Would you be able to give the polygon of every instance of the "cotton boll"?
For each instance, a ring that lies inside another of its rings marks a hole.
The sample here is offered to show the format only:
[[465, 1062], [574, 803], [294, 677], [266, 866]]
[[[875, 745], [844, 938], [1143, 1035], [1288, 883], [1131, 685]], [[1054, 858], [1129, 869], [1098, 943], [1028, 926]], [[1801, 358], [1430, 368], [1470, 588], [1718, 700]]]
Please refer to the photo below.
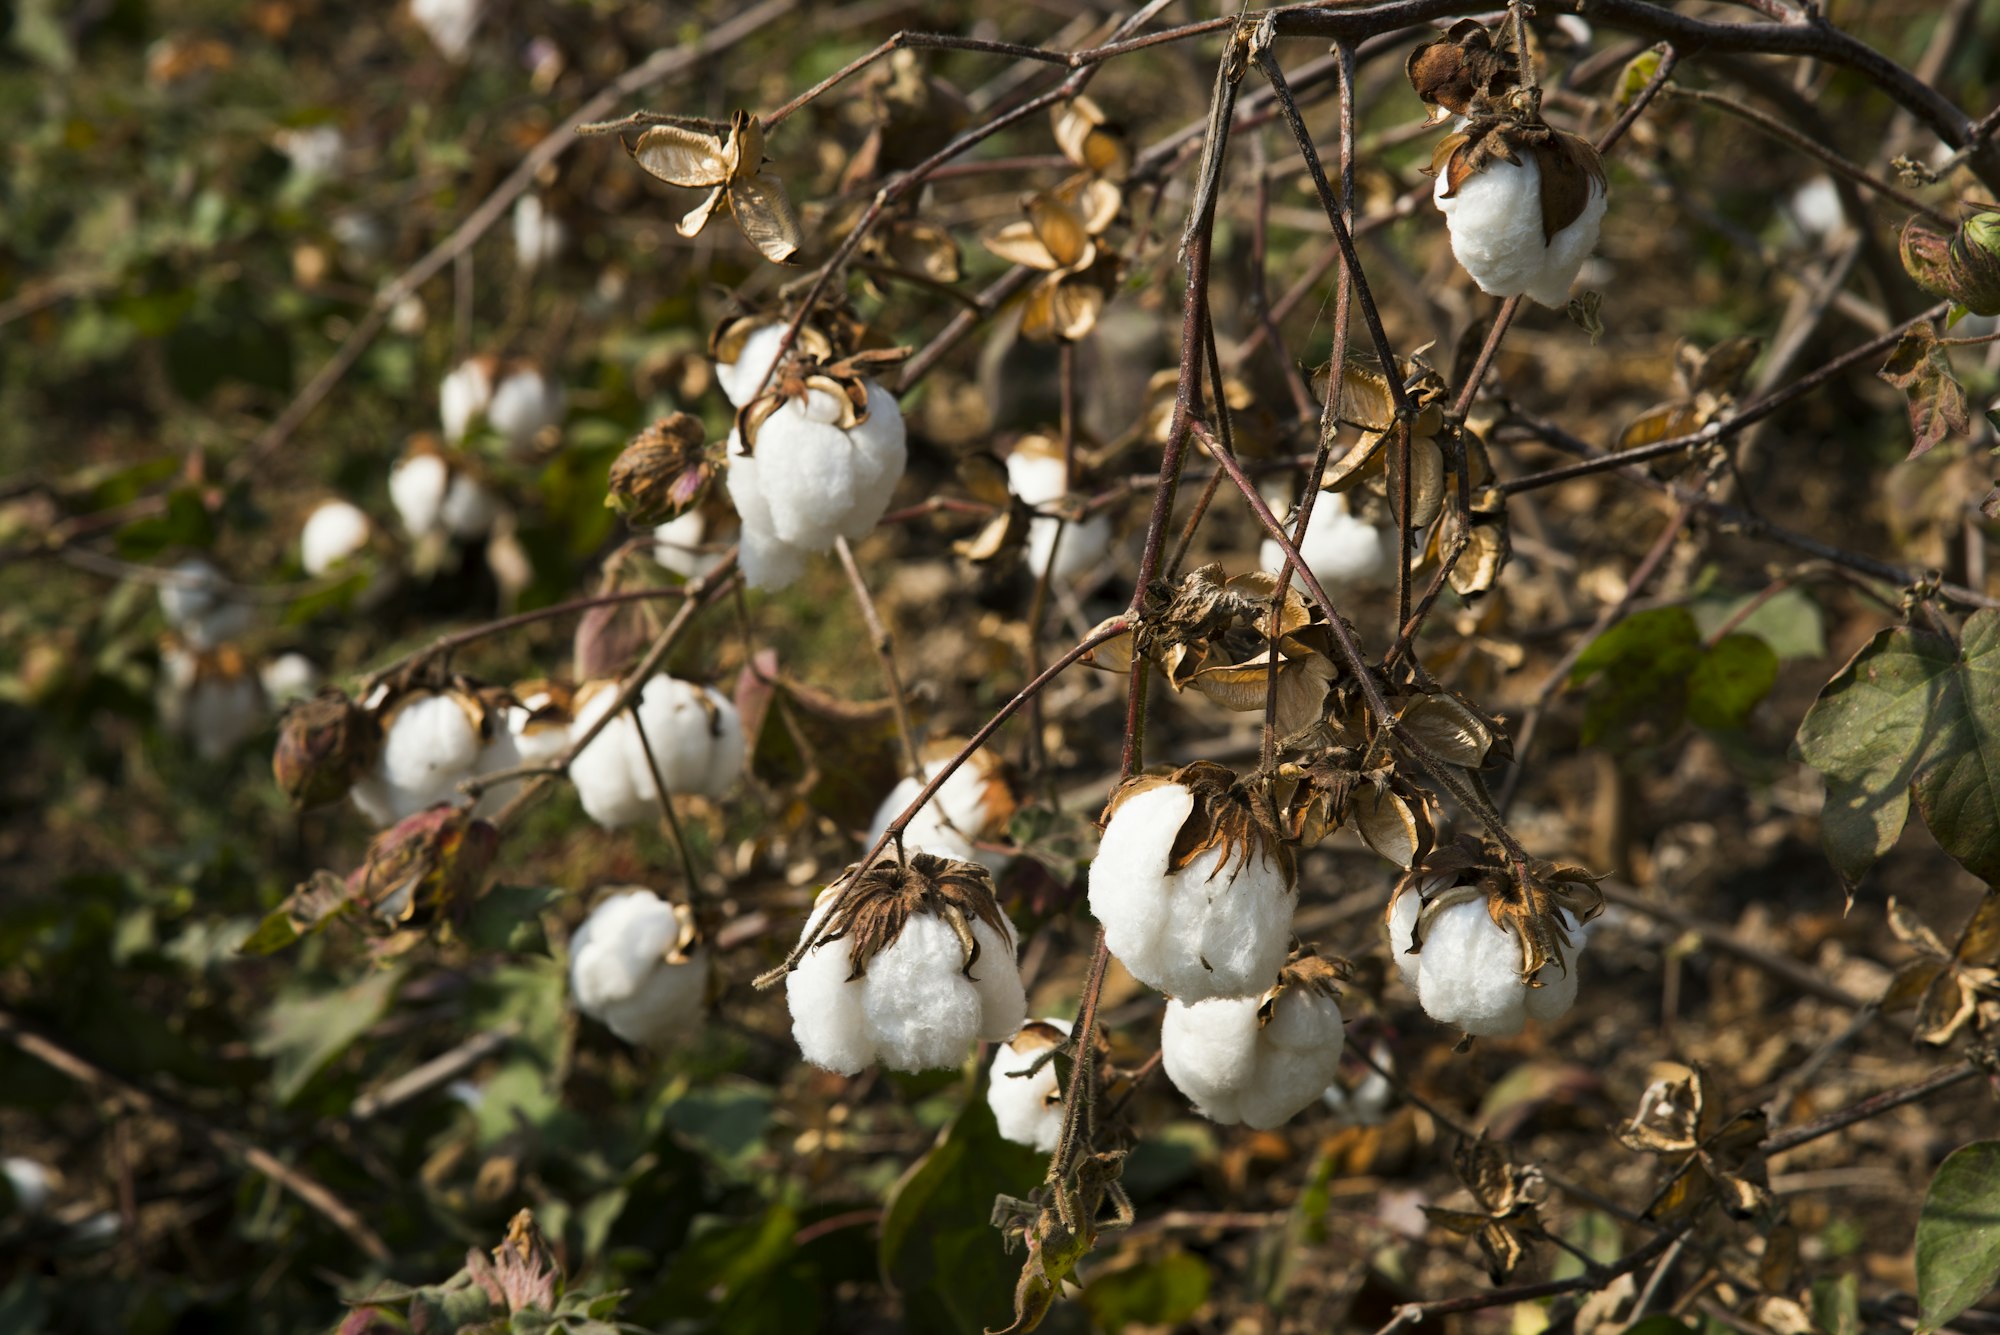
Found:
[[1053, 1152], [1060, 1136], [1064, 1115], [1057, 1062], [1047, 1059], [1033, 1075], [1014, 1074], [1028, 1071], [1071, 1033], [1070, 1022], [1051, 1017], [1027, 1024], [1015, 1038], [997, 1048], [989, 1073], [987, 1098], [1001, 1137], [1044, 1153]]
[[453, 63], [462, 63], [468, 54], [473, 35], [483, 16], [485, 0], [411, 0], [411, 14], [443, 56]]
[[1281, 987], [1273, 997], [1215, 998], [1191, 1005], [1170, 1000], [1163, 1022], [1161, 1044], [1162, 1064], [1170, 1078], [1203, 1115], [1223, 1125], [1241, 1122], [1261, 1130], [1278, 1127], [1318, 1098], [1334, 1077], [1344, 1045], [1343, 1016], [1330, 990], [1294, 984]]
[[510, 450], [520, 452], [530, 447], [545, 428], [561, 425], [566, 405], [566, 396], [560, 381], [532, 367], [520, 367], [507, 374], [494, 390], [486, 414], [489, 425], [505, 439]]
[[507, 725], [522, 764], [545, 764], [560, 758], [570, 746], [571, 722], [566, 719], [544, 719], [536, 713], [542, 707], [531, 700], [508, 708]]
[[1543, 238], [1539, 164], [1533, 153], [1522, 152], [1518, 164], [1495, 159], [1461, 182], [1455, 193], [1448, 197], [1449, 172], [1438, 174], [1433, 199], [1446, 215], [1455, 257], [1484, 293], [1504, 297], [1524, 294], [1545, 305], [1559, 308], [1566, 304], [1569, 287], [1596, 241], [1607, 203], [1604, 188], [1592, 179], [1584, 211], [1545, 244]]
[[1390, 907], [1387, 923], [1390, 953], [1404, 983], [1413, 993], [1418, 989], [1422, 955], [1409, 953], [1415, 941], [1415, 931], [1421, 912], [1421, 896], [1413, 892], [1397, 894]]
[[524, 272], [532, 272], [557, 258], [566, 242], [566, 230], [561, 222], [546, 206], [540, 195], [526, 192], [517, 202], [512, 215], [512, 232], [517, 263]]
[[457, 783], [476, 774], [487, 741], [481, 734], [478, 703], [457, 693], [417, 690], [391, 705], [384, 720], [384, 743], [374, 771], [357, 781], [350, 793], [358, 808], [378, 825], [392, 825], [437, 803], [460, 801]]
[[741, 407], [757, 394], [776, 362], [786, 326], [785, 322], [772, 322], [758, 327], [745, 336], [735, 361], [717, 364], [715, 372], [717, 381], [733, 406]]
[[1286, 987], [1273, 1003], [1270, 1018], [1259, 1033], [1257, 1078], [1242, 1094], [1240, 1108], [1244, 1122], [1255, 1129], [1270, 1129], [1280, 1125], [1319, 1098], [1336, 1073], [1345, 1042], [1344, 1019], [1335, 998], [1306, 989]]
[[894, 399], [872, 382], [867, 382], [868, 419], [847, 430], [839, 425], [843, 404], [830, 393], [816, 389], [786, 402], [765, 419], [755, 438], [759, 491], [769, 515], [771, 534], [793, 546], [813, 552], [829, 550], [840, 535], [856, 541], [868, 532], [883, 513], [903, 469], [906, 456], [904, 424]]
[[713, 799], [722, 796], [742, 773], [746, 746], [735, 704], [713, 688], [703, 688], [662, 675], [652, 679], [643, 689], [636, 710], [651, 752], [651, 762], [643, 752], [635, 757], [634, 785], [644, 800], [655, 801], [654, 766], [670, 794], [695, 794]]
[[[639, 792], [632, 755], [639, 745], [628, 715], [622, 714], [612, 720], [570, 764], [568, 772], [587, 814], [602, 827], [614, 829], [646, 821], [657, 813], [656, 800]], [[604, 683], [580, 693], [571, 741], [582, 738], [607, 712], [620, 693], [615, 683]]]
[[1047, 570], [1052, 581], [1067, 584], [1100, 568], [1111, 544], [1112, 526], [1109, 515], [1097, 513], [1075, 523], [1067, 523], [1054, 516], [1037, 516], [1031, 519], [1024, 554], [1027, 570], [1037, 579]]
[[1211, 999], [1192, 1005], [1170, 1000], [1163, 1021], [1160, 1045], [1163, 1070], [1202, 1115], [1225, 1126], [1241, 1122], [1240, 1092], [1253, 1082], [1257, 1067], [1257, 997]]
[[484, 536], [492, 527], [500, 512], [500, 503], [493, 493], [472, 477], [464, 473], [456, 473], [451, 478], [437, 513], [438, 524], [454, 538], [469, 540]]
[[[807, 1062], [842, 1075], [854, 1075], [875, 1061], [876, 1045], [863, 1013], [860, 990], [849, 979], [850, 959], [847, 941], [817, 944], [786, 977], [786, 988], [794, 1038]], [[805, 940], [835, 904], [835, 891], [822, 892], [800, 939]]]
[[1516, 934], [1494, 923], [1484, 900], [1476, 899], [1445, 907], [1431, 919], [1419, 957], [1418, 995], [1424, 1009], [1432, 1018], [1478, 1036], [1504, 1036], [1519, 1032], [1528, 1018], [1553, 1019], [1568, 1011], [1577, 993], [1577, 975], [1584, 938], [1576, 919], [1566, 910], [1558, 910], [1572, 942], [1565, 959], [1566, 970], [1551, 959], [1539, 973], [1540, 987], [1530, 988], [1521, 976], [1522, 951]]
[[438, 529], [445, 499], [451, 483], [450, 471], [443, 458], [431, 453], [418, 453], [404, 457], [391, 468], [388, 481], [390, 498], [407, 535], [414, 539], [422, 537]]
[[309, 659], [300, 653], [286, 653], [264, 664], [259, 673], [260, 682], [271, 704], [278, 707], [309, 698], [318, 690], [322, 677], [318, 667]]
[[38, 1214], [44, 1208], [53, 1192], [55, 1176], [46, 1166], [34, 1160], [20, 1156], [8, 1156], [0, 1159], [0, 1173], [7, 1178], [18, 1211], [25, 1214]]
[[[997, 878], [1013, 862], [1013, 854], [977, 846], [978, 840], [997, 841], [1016, 804], [997, 763], [983, 750], [959, 767], [904, 829], [903, 846], [985, 866]], [[877, 808], [869, 830], [868, 841], [871, 847], [948, 762], [941, 758], [927, 763], [922, 780], [907, 778], [899, 782]]]
[[456, 444], [464, 440], [476, 422], [489, 411], [494, 395], [494, 368], [490, 358], [475, 357], [462, 362], [444, 377], [440, 385], [439, 395], [442, 426], [446, 442]]
[[1788, 203], [1792, 218], [1806, 238], [1815, 242], [1823, 242], [1835, 234], [1845, 224], [1845, 215], [1836, 185], [1830, 177], [1822, 174], [1813, 178], [1790, 195]]
[[756, 456], [741, 453], [739, 436], [732, 432], [727, 452], [729, 460], [725, 485], [741, 520], [739, 562], [749, 587], [775, 590], [788, 586], [802, 574], [808, 552], [777, 537], [761, 487], [761, 460]]
[[644, 888], [631, 888], [601, 902], [571, 939], [570, 987], [579, 1010], [601, 1021], [630, 1044], [659, 1047], [688, 1031], [700, 1016], [706, 985], [707, 959], [698, 949], [683, 948], [690, 936], [688, 913]]
[[373, 529], [367, 515], [357, 507], [343, 500], [331, 500], [320, 505], [309, 515], [301, 531], [300, 542], [302, 566], [308, 575], [318, 577], [366, 546]]
[[725, 553], [702, 550], [707, 530], [707, 518], [700, 509], [692, 509], [653, 529], [653, 557], [662, 567], [690, 579], [702, 577], [718, 567]]
[[[1396, 556], [1393, 532], [1352, 515], [1346, 497], [1337, 493], [1323, 493], [1315, 501], [1299, 551], [1315, 579], [1329, 591], [1378, 588], [1394, 578]], [[1285, 555], [1276, 540], [1265, 538], [1260, 553], [1260, 568], [1276, 571], [1285, 565]], [[1304, 585], [1295, 574], [1293, 583], [1303, 591]], [[1285, 519], [1289, 533], [1292, 521]]]
[[195, 649], [212, 649], [241, 636], [251, 627], [252, 608], [236, 598], [221, 572], [205, 558], [194, 555], [174, 565], [158, 587], [158, 600], [164, 619]]
[[275, 147], [288, 159], [294, 176], [305, 179], [320, 179], [332, 176], [337, 170], [344, 148], [344, 140], [340, 130], [331, 124], [305, 128], [290, 128], [279, 131], [274, 137]]
[[[913, 1071], [955, 1066], [962, 1061], [987, 1027], [981, 991], [961, 973], [961, 942], [948, 923], [928, 913], [911, 916], [898, 938], [868, 963], [866, 975], [857, 982], [862, 992], [862, 1014], [875, 1040], [879, 1060], [892, 1069]], [[975, 924], [972, 931], [982, 953], [972, 972], [994, 975], [1012, 968], [1012, 941], [1000, 942], [985, 924]], [[1025, 1001], [1018, 1014], [1000, 1019], [1007, 1035], [1017, 1028], [1025, 1013]]]
[[162, 650], [160, 707], [163, 722], [186, 738], [202, 759], [212, 762], [224, 759], [264, 727], [270, 711], [260, 680], [234, 645], [200, 653], [174, 644]]

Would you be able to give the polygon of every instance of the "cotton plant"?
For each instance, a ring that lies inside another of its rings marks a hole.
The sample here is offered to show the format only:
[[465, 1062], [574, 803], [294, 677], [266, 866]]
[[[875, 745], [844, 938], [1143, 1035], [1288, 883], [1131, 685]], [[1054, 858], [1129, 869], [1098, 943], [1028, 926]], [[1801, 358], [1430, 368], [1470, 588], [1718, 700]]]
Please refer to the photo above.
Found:
[[707, 989], [709, 962], [697, 939], [692, 913], [686, 906], [668, 902], [648, 888], [621, 885], [606, 892], [570, 939], [569, 989], [579, 1011], [606, 1025], [620, 1038], [638, 1047], [659, 1048], [687, 1035], [701, 1019]]
[[300, 531], [300, 555], [302, 567], [308, 575], [316, 578], [324, 575], [366, 548], [373, 534], [373, 525], [365, 512], [350, 502], [331, 498], [317, 506], [308, 516]]
[[[657, 817], [663, 784], [668, 795], [696, 795], [712, 799], [722, 797], [742, 774], [746, 753], [742, 724], [734, 704], [719, 691], [659, 674], [646, 682], [632, 708], [612, 717], [571, 763], [569, 772], [587, 816], [606, 828], [621, 828]], [[622, 691], [618, 681], [584, 683], [576, 693], [571, 738], [578, 742], [607, 715]]]
[[1192, 1003], [1170, 999], [1163, 1019], [1160, 1043], [1161, 1064], [1168, 1077], [1204, 1117], [1223, 1125], [1242, 1123], [1259, 1130], [1275, 1129], [1321, 1097], [1338, 1069], [1346, 1037], [1333, 966], [1316, 956], [1304, 954], [1283, 968], [1274, 986], [1259, 997], [1218, 997]]
[[1103, 837], [1089, 873], [1089, 909], [1104, 927], [1107, 946], [1136, 979], [1184, 1002], [1260, 996], [1271, 987], [1289, 951], [1298, 889], [1291, 850], [1248, 791], [1225, 766], [1198, 761], [1163, 775], [1141, 775], [1120, 785], [1107, 808]]
[[[1316, 497], [1303, 537], [1297, 544], [1299, 553], [1315, 579], [1329, 591], [1378, 589], [1396, 579], [1396, 559], [1393, 526], [1377, 526], [1354, 514], [1344, 493], [1326, 492]], [[1277, 541], [1267, 537], [1260, 548], [1259, 563], [1261, 569], [1279, 571], [1287, 559]], [[1290, 534], [1293, 524], [1283, 503], [1272, 507]], [[1293, 584], [1303, 590], [1304, 584], [1295, 573]]]
[[[981, 865], [998, 878], [1012, 862], [1013, 855], [991, 845], [1004, 841], [1018, 802], [1006, 766], [989, 750], [976, 751], [945, 780], [931, 800], [916, 813], [902, 831], [902, 846]], [[871, 847], [960, 749], [953, 741], [934, 742], [921, 777], [906, 777], [879, 803], [866, 840]]]
[[980, 1040], [999, 1042], [1015, 1036], [1025, 1020], [1026, 1000], [1016, 960], [1016, 932], [994, 897], [991, 874], [976, 864], [914, 851], [901, 858], [886, 855], [862, 871], [853, 870], [821, 894], [783, 975], [795, 1041], [809, 1063], [850, 1076], [877, 1063], [908, 1072], [960, 1065]]
[[1038, 579], [1047, 570], [1052, 580], [1065, 586], [1100, 568], [1112, 544], [1111, 516], [1100, 511], [1072, 521], [1046, 510], [1069, 500], [1071, 481], [1060, 444], [1043, 435], [1029, 435], [1017, 443], [1006, 459], [1009, 490], [1024, 504], [1038, 512], [1030, 521], [1022, 556], [1028, 573]]
[[1068, 1020], [1047, 1017], [1023, 1025], [1019, 1032], [996, 1049], [989, 1071], [986, 1097], [1001, 1137], [1044, 1153], [1053, 1152], [1060, 1137], [1065, 1114], [1058, 1067], [1051, 1054], [1066, 1042], [1072, 1030]]
[[171, 642], [162, 648], [159, 704], [163, 723], [186, 738], [200, 757], [211, 762], [222, 760], [263, 729], [270, 716], [269, 704], [256, 669], [237, 646], [228, 643], [212, 649], [199, 649]]
[[465, 359], [440, 381], [439, 406], [444, 439], [451, 444], [464, 443], [482, 422], [501, 438], [508, 451], [519, 454], [532, 448], [544, 430], [560, 425], [566, 408], [566, 395], [561, 382], [527, 359], [501, 363], [497, 358], [487, 355]]

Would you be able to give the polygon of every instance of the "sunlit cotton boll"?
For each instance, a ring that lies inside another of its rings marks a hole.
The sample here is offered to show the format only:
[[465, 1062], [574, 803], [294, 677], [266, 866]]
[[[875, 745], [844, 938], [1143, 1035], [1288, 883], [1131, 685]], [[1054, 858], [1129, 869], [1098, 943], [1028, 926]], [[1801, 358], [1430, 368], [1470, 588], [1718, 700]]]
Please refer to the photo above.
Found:
[[384, 740], [375, 769], [354, 783], [350, 794], [357, 807], [378, 826], [390, 826], [437, 803], [462, 800], [457, 784], [479, 772], [486, 747], [477, 703], [455, 692], [438, 692], [413, 690], [391, 705], [383, 722]]
[[1433, 198], [1447, 220], [1455, 257], [1484, 293], [1502, 297], [1525, 295], [1544, 305], [1561, 309], [1567, 303], [1569, 288], [1597, 240], [1607, 203], [1604, 188], [1592, 179], [1583, 213], [1544, 244], [1539, 165], [1534, 154], [1523, 152], [1519, 164], [1495, 159], [1461, 182], [1456, 192], [1448, 198], [1449, 173], [1439, 172]]
[[1519, 1033], [1529, 1018], [1552, 1020], [1567, 1012], [1577, 997], [1579, 958], [1586, 939], [1575, 917], [1566, 910], [1558, 910], [1571, 942], [1564, 969], [1552, 960], [1540, 972], [1541, 987], [1529, 987], [1521, 976], [1522, 954], [1519, 938], [1494, 922], [1483, 899], [1474, 899], [1446, 907], [1433, 918], [1419, 954], [1408, 954], [1421, 908], [1418, 895], [1405, 892], [1394, 901], [1388, 921], [1391, 951], [1406, 984], [1412, 987], [1428, 1016], [1476, 1036], [1498, 1037]]
[[1174, 999], [1168, 1003], [1161, 1034], [1162, 1065], [1170, 1079], [1204, 1116], [1224, 1126], [1241, 1122], [1261, 1131], [1279, 1126], [1320, 1097], [1335, 1075], [1344, 1044], [1343, 1016], [1335, 998], [1309, 989], [1288, 986], [1276, 996], [1268, 1022], [1259, 1024], [1260, 998], [1216, 998], [1190, 1005]]
[[560, 220], [546, 206], [540, 195], [528, 192], [518, 200], [512, 215], [512, 231], [517, 263], [525, 272], [531, 272], [557, 259], [566, 241], [566, 230]]
[[810, 552], [777, 537], [762, 491], [760, 458], [738, 451], [738, 438], [732, 431], [726, 482], [727, 490], [739, 516], [741, 531], [738, 560], [749, 587], [775, 590], [787, 587], [803, 573]]
[[439, 390], [440, 415], [445, 441], [454, 444], [463, 441], [476, 421], [486, 414], [493, 400], [495, 368], [490, 358], [474, 357], [460, 363], [442, 379]]
[[165, 621], [195, 649], [211, 649], [241, 636], [252, 625], [252, 608], [237, 597], [220, 571], [207, 559], [197, 556], [185, 559], [171, 568], [159, 582], [158, 601]]
[[705, 575], [722, 563], [724, 552], [703, 550], [707, 529], [707, 517], [698, 509], [692, 509], [653, 529], [653, 558], [664, 568], [691, 579]]
[[662, 900], [651, 890], [633, 887], [600, 902], [570, 940], [570, 990], [580, 1011], [600, 1021], [630, 1044], [659, 1047], [689, 1033], [702, 1015], [709, 961], [698, 948], [687, 947], [689, 918], [686, 910]]
[[[663, 675], [654, 677], [643, 690], [635, 710], [644, 727], [644, 742], [628, 711], [611, 720], [573, 762], [569, 771], [587, 815], [606, 828], [619, 828], [655, 818], [660, 808], [654, 768], [670, 794], [720, 798], [741, 774], [746, 752], [741, 724], [733, 703], [712, 687], [704, 688]], [[618, 684], [603, 681], [581, 691], [571, 738], [580, 740], [616, 702]]]
[[416, 541], [438, 532], [464, 541], [480, 538], [492, 527], [500, 512], [499, 499], [470, 473], [453, 467], [440, 455], [427, 449], [411, 452], [391, 468], [388, 483], [391, 501], [407, 534]]
[[[851, 941], [844, 939], [817, 944], [787, 977], [787, 995], [795, 1038], [809, 1063], [849, 1076], [878, 1061], [895, 1070], [915, 1071], [960, 1065], [978, 1040], [1002, 1041], [1016, 1033], [1025, 1017], [1025, 996], [1015, 960], [1016, 942], [1010, 925], [1003, 937], [983, 921], [972, 921], [970, 931], [981, 952], [966, 976], [960, 940], [947, 921], [925, 910], [911, 914], [898, 937], [867, 962], [864, 976], [851, 979]], [[805, 931], [810, 932], [831, 908], [836, 895], [823, 892]]]
[[1020, 1033], [997, 1049], [989, 1073], [987, 1098], [1001, 1137], [1044, 1153], [1054, 1151], [1065, 1119], [1056, 1061], [1043, 1061], [1040, 1069], [1031, 1075], [1017, 1074], [1027, 1072], [1072, 1032], [1069, 1021], [1051, 1017], [1024, 1026]]
[[1225, 839], [1200, 853], [1181, 871], [1169, 870], [1175, 838], [1194, 810], [1194, 795], [1181, 784], [1164, 784], [1131, 796], [1114, 810], [1090, 870], [1089, 908], [1104, 926], [1108, 948], [1141, 982], [1186, 1001], [1260, 995], [1273, 984], [1288, 951], [1297, 892], [1283, 868], [1258, 845], [1240, 860]]
[[[1041, 514], [1031, 519], [1023, 555], [1029, 574], [1037, 579], [1047, 570], [1051, 579], [1066, 584], [1100, 567], [1111, 544], [1112, 531], [1110, 516], [1100, 512], [1070, 524], [1054, 514]], [[1051, 453], [1026, 441], [1009, 455], [1006, 461], [1010, 490], [1027, 505], [1038, 508], [1064, 499], [1068, 494], [1067, 468], [1059, 452]]]
[[[1299, 551], [1316, 580], [1332, 595], [1343, 589], [1370, 589], [1394, 580], [1395, 550], [1393, 532], [1352, 515], [1346, 497], [1337, 493], [1323, 493], [1316, 498]], [[1284, 552], [1276, 541], [1266, 537], [1260, 551], [1260, 568], [1279, 571], [1285, 564]], [[1293, 584], [1303, 590], [1303, 582], [1295, 575]], [[1287, 531], [1291, 532], [1291, 520], [1285, 519]]]
[[300, 545], [302, 567], [309, 576], [319, 577], [366, 546], [373, 528], [365, 512], [348, 502], [336, 499], [324, 502], [312, 511], [301, 530]]
[[484, 14], [484, 0], [411, 0], [411, 14], [440, 52], [452, 63], [462, 63], [470, 50], [472, 38]]
[[259, 671], [259, 678], [267, 698], [275, 708], [309, 698], [317, 691], [323, 677], [316, 664], [302, 654], [293, 652], [283, 654], [263, 664]]
[[486, 412], [487, 422], [506, 442], [509, 449], [518, 452], [532, 446], [545, 428], [561, 425], [566, 407], [566, 393], [558, 380], [531, 366], [519, 366], [505, 375], [494, 390]]
[[[1014, 859], [1010, 853], [976, 846], [979, 839], [1001, 833], [993, 827], [1003, 824], [1013, 811], [1014, 801], [986, 752], [980, 752], [959, 767], [903, 830], [903, 847], [981, 864], [998, 877]], [[905, 778], [896, 785], [878, 807], [869, 829], [868, 842], [871, 847], [945, 765], [944, 759], [927, 763], [923, 779]]]
[[717, 363], [715, 372], [717, 382], [733, 406], [740, 407], [757, 394], [776, 362], [786, 326], [784, 322], [774, 322], [757, 327], [744, 337], [735, 361]]
[[56, 1177], [46, 1166], [32, 1159], [20, 1156], [7, 1156], [0, 1159], [0, 1174], [4, 1174], [12, 1191], [17, 1209], [24, 1214], [37, 1214], [44, 1208], [53, 1192]]

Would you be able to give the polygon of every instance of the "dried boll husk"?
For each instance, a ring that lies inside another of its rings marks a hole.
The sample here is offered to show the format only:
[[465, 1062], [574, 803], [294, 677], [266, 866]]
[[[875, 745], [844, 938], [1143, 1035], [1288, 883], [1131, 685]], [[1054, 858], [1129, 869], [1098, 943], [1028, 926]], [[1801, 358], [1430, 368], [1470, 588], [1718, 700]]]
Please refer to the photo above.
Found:
[[1492, 34], [1476, 19], [1464, 19], [1453, 25], [1447, 34], [1418, 46], [1406, 61], [1406, 75], [1421, 101], [1432, 108], [1432, 124], [1443, 119], [1446, 112], [1468, 117], [1501, 106], [1520, 81], [1519, 63], [1513, 50], [1495, 45]]
[[1000, 1041], [1017, 1032], [1025, 1016], [1025, 999], [1015, 959], [1016, 937], [994, 897], [990, 874], [979, 865], [918, 852], [901, 859], [882, 858], [864, 871], [853, 869], [823, 893], [801, 936], [802, 949], [785, 978], [794, 1036], [808, 1062], [850, 1075], [878, 1060], [896, 1070], [919, 1070], [959, 1064], [977, 1040]]
[[273, 759], [274, 779], [296, 808], [307, 809], [344, 799], [355, 781], [375, 765], [384, 739], [375, 717], [337, 688], [327, 686], [312, 698], [288, 710], [282, 719]]
[[606, 505], [617, 510], [633, 528], [656, 527], [691, 511], [702, 500], [715, 476], [721, 453], [706, 446], [702, 422], [688, 414], [676, 412], [654, 422], [633, 438], [613, 462], [608, 477]]
[[499, 847], [499, 830], [467, 810], [439, 804], [410, 815], [373, 838], [363, 863], [347, 878], [349, 897], [395, 925], [435, 917], [449, 921], [459, 918], [481, 894]]
[[1089, 907], [1105, 928], [1108, 947], [1137, 979], [1183, 1001], [1259, 995], [1270, 987], [1286, 957], [1298, 892], [1292, 851], [1261, 806], [1227, 768], [1210, 762], [1198, 762], [1167, 773], [1136, 776], [1118, 787], [1106, 809], [1103, 838], [1090, 870]]

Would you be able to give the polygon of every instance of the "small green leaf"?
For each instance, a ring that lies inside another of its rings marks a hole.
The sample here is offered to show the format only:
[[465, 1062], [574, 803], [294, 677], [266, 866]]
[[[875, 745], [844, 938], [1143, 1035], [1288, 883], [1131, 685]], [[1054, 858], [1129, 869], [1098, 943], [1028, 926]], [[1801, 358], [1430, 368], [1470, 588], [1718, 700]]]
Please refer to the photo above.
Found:
[[1207, 1301], [1211, 1286], [1210, 1268], [1199, 1258], [1185, 1251], [1175, 1251], [1096, 1276], [1086, 1287], [1081, 1298], [1102, 1330], [1117, 1332], [1132, 1324], [1172, 1327], [1186, 1320]]
[[1633, 101], [1655, 77], [1663, 58], [1663, 50], [1656, 46], [1640, 53], [1627, 62], [1619, 75], [1615, 92], [1617, 106], [1621, 111], [1630, 106]]
[[207, 548], [215, 539], [212, 518], [198, 491], [192, 488], [181, 488], [168, 495], [166, 513], [135, 520], [119, 529], [115, 536], [118, 554], [126, 560], [147, 560], [172, 547]]
[[1858, 1276], [1851, 1271], [1836, 1277], [1815, 1281], [1810, 1291], [1812, 1319], [1815, 1327], [1829, 1335], [1859, 1335], [1863, 1329], [1859, 1308], [1858, 1291]]
[[1915, 1245], [1920, 1331], [1933, 1331], [1947, 1324], [1990, 1292], [2000, 1278], [2000, 1141], [1983, 1141], [1962, 1146], [1944, 1161], [1929, 1186], [1918, 1222]]
[[1617, 739], [1631, 745], [1643, 731], [1658, 741], [1687, 720], [1710, 730], [1738, 730], [1775, 681], [1778, 655], [1760, 637], [1739, 631], [1708, 647], [1691, 608], [1676, 606], [1648, 610], [1626, 617], [1593, 640], [1579, 656], [1570, 673], [1570, 684], [1592, 683], [1581, 736], [1586, 745]]
[[254, 1043], [254, 1052], [273, 1059], [272, 1088], [279, 1103], [290, 1103], [319, 1071], [341, 1054], [385, 1013], [403, 976], [401, 970], [392, 968], [371, 973], [349, 987], [284, 997], [272, 1006]]
[[1752, 635], [1731, 633], [1706, 651], [1688, 677], [1687, 704], [1689, 719], [1700, 727], [1716, 730], [1731, 730], [1743, 727], [1752, 709], [1768, 694], [1777, 676], [1778, 656], [1764, 640]]

